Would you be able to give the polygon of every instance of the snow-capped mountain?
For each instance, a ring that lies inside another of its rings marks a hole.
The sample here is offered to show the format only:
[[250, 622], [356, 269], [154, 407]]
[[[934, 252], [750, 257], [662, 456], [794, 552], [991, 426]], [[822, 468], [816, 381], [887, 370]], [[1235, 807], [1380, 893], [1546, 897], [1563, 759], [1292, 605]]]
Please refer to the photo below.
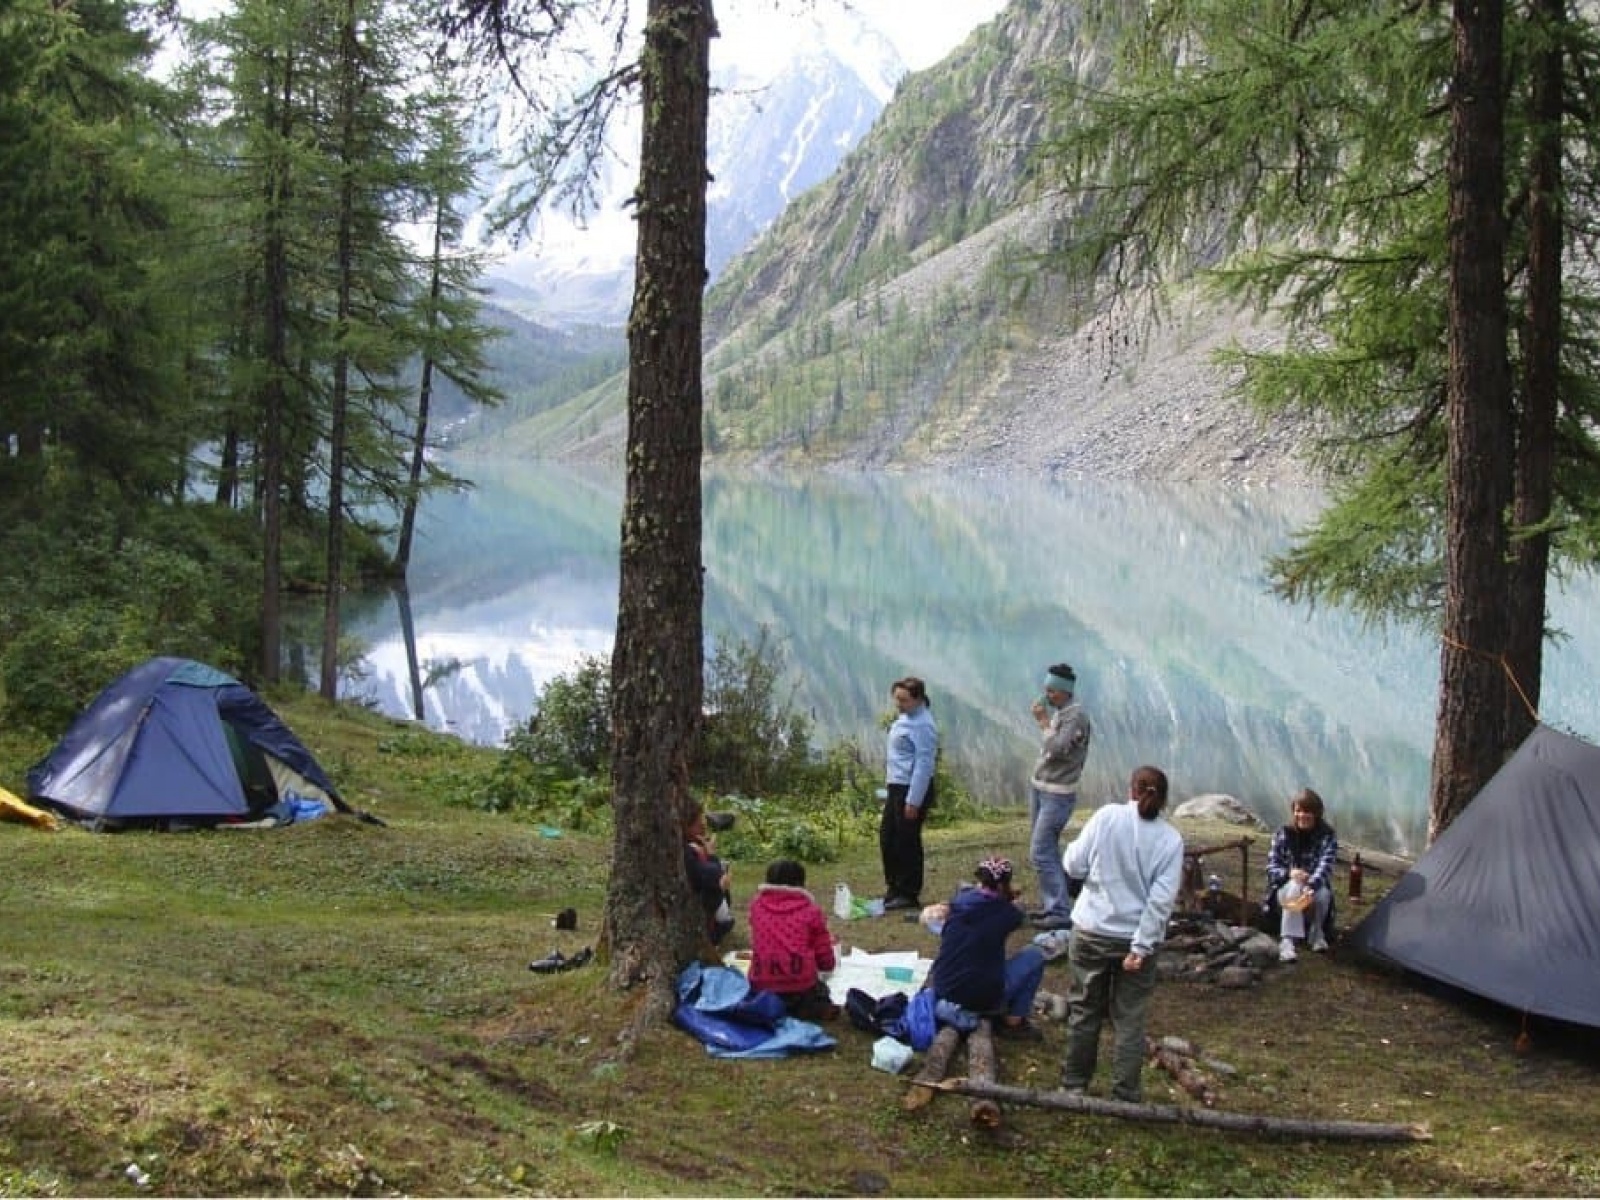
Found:
[[[728, 17], [712, 47], [714, 91], [708, 133], [708, 153], [713, 181], [708, 192], [707, 256], [713, 277], [799, 194], [826, 178], [869, 129], [907, 68], [891, 43], [852, 9], [822, 6], [785, 23], [783, 36], [774, 36], [772, 21], [745, 29]], [[599, 205], [581, 224], [562, 211], [547, 211], [521, 247], [500, 246], [487, 283], [500, 302], [545, 324], [621, 324], [631, 302], [636, 231], [627, 202], [636, 180], [639, 125], [635, 108], [611, 134], [612, 156], [603, 164], [597, 186]], [[489, 181], [490, 204], [509, 184], [502, 178]]]

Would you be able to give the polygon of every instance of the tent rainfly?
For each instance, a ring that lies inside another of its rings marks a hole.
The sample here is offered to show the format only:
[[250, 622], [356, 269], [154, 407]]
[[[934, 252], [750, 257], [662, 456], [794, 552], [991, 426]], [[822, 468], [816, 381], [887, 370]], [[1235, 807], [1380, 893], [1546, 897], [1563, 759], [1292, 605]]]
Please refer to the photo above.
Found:
[[1520, 1011], [1600, 1028], [1600, 748], [1542, 724], [1351, 934], [1356, 948], [1415, 972]]
[[309, 751], [256, 693], [222, 671], [191, 660], [165, 656], [149, 660], [115, 680], [82, 712], [48, 756], [27, 773], [30, 798], [92, 827], [209, 825], [259, 819], [284, 800], [320, 801], [339, 811], [350, 811]]

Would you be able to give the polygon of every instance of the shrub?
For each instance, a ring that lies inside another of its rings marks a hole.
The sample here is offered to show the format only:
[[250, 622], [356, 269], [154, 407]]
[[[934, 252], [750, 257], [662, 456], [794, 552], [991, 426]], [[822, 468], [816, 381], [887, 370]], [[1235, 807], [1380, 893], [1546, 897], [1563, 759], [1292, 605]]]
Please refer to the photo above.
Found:
[[[792, 704], [793, 689], [782, 686], [786, 658], [765, 627], [754, 642], [720, 640], [706, 667], [705, 719], [690, 758], [695, 783], [714, 789], [756, 794], [788, 790], [806, 784], [812, 757], [810, 720]], [[608, 770], [611, 747], [611, 694], [609, 658], [589, 655], [571, 674], [554, 677], [540, 693], [536, 713], [507, 737], [507, 749], [527, 759], [577, 775], [598, 775]]]
[[537, 710], [524, 725], [513, 730], [507, 737], [507, 749], [515, 756], [555, 768], [571, 775], [595, 775], [608, 771], [611, 742], [610, 704], [611, 696], [609, 658], [591, 655], [582, 660], [573, 675], [556, 676], [540, 693]]
[[[114, 677], [154, 654], [174, 654], [203, 660], [239, 674], [258, 639], [255, 596], [241, 604], [241, 592], [255, 577], [247, 541], [247, 517], [205, 506], [148, 506], [132, 516], [85, 508], [54, 516], [55, 523], [4, 530], [0, 554], [0, 672], [5, 682], [7, 720], [37, 729], [60, 730]], [[49, 560], [50, 571], [27, 574], [25, 585], [18, 574], [26, 565]]]
[[533, 820], [577, 831], [599, 832], [609, 828], [611, 816], [609, 784], [604, 777], [572, 775], [557, 767], [533, 762], [521, 755], [509, 752], [501, 754], [489, 768], [457, 774], [440, 792], [444, 803]]
[[803, 786], [812, 757], [812, 722], [793, 705], [794, 685], [783, 686], [787, 656], [764, 625], [753, 642], [719, 640], [706, 670], [705, 719], [691, 760], [695, 782], [711, 788], [757, 795]]
[[0, 667], [4, 674], [7, 720], [19, 726], [58, 735], [111, 680], [149, 656], [150, 649], [142, 614], [135, 610], [93, 601], [83, 601], [64, 608], [35, 613], [5, 649]]
[[789, 858], [809, 863], [820, 863], [835, 861], [839, 855], [838, 847], [828, 839], [827, 835], [810, 821], [802, 819], [787, 821], [780, 826], [769, 846], [768, 858]]
[[[705, 722], [691, 758], [692, 777], [708, 809], [734, 812], [737, 824], [719, 838], [719, 849], [730, 858], [754, 863], [785, 856], [812, 863], [833, 862], [847, 841], [875, 836], [882, 804], [875, 794], [882, 785], [881, 757], [868, 758], [854, 742], [841, 742], [819, 758], [811, 748], [811, 720], [793, 705], [794, 687], [784, 685], [786, 655], [765, 627], [753, 641], [720, 641], [707, 665]], [[541, 692], [537, 713], [507, 737], [506, 752], [491, 771], [465, 777], [449, 791], [451, 801], [497, 812], [531, 815], [572, 828], [588, 828], [609, 819], [610, 669], [607, 658], [591, 655], [572, 674], [555, 677]], [[939, 802], [929, 820], [937, 825], [974, 814], [975, 806], [965, 788], [940, 765], [936, 774]]]

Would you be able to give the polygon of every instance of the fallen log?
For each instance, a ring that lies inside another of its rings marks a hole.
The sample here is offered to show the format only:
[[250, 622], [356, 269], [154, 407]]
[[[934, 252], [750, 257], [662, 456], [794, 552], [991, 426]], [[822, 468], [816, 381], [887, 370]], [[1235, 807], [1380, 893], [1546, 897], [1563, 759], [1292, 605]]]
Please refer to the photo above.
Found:
[[923, 1067], [912, 1081], [912, 1085], [902, 1100], [903, 1109], [913, 1111], [925, 1106], [933, 1100], [936, 1093], [929, 1085], [937, 1083], [943, 1079], [954, 1051], [961, 1041], [960, 1031], [952, 1026], [943, 1026], [939, 1030], [925, 1057]]
[[1219, 1111], [1212, 1109], [1125, 1102], [1058, 1090], [1033, 1089], [961, 1078], [952, 1078], [924, 1085], [932, 1089], [1066, 1111], [1145, 1122], [1189, 1125], [1272, 1136], [1309, 1139], [1396, 1142], [1430, 1141], [1432, 1135], [1425, 1125], [1291, 1118]]
[[[986, 1018], [979, 1021], [978, 1027], [969, 1034], [967, 1041], [969, 1076], [975, 1082], [994, 1084], [996, 1080], [996, 1052], [991, 1021]], [[994, 1099], [980, 1096], [972, 1099], [969, 1106], [970, 1121], [975, 1126], [987, 1129], [997, 1129], [1001, 1122], [1001, 1109]]]

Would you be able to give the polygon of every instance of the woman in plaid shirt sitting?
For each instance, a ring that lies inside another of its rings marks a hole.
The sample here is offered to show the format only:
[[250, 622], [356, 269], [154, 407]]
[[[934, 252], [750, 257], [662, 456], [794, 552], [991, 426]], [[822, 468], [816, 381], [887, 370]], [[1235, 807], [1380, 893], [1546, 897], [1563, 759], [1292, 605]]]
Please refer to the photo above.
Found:
[[1266, 867], [1268, 895], [1264, 906], [1270, 918], [1274, 910], [1281, 914], [1279, 959], [1285, 963], [1296, 960], [1296, 941], [1304, 940], [1314, 953], [1328, 949], [1327, 933], [1332, 927], [1333, 898], [1333, 877], [1338, 847], [1336, 832], [1324, 819], [1324, 800], [1313, 790], [1305, 787], [1291, 799], [1291, 820], [1274, 833]]

